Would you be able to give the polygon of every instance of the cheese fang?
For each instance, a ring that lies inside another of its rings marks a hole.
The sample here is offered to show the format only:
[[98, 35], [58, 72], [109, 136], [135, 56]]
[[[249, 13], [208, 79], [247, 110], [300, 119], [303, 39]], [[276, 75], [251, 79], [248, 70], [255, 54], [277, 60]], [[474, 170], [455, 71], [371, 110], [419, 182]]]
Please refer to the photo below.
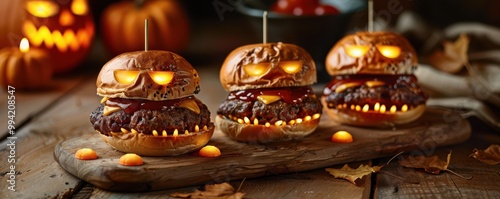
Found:
[[122, 110], [120, 109], [122, 108], [118, 107], [104, 106], [103, 112], [103, 116], [106, 116], [117, 111]]
[[261, 95], [257, 97], [258, 100], [267, 105], [280, 100], [281, 98], [280, 96], [274, 95]]
[[200, 109], [199, 107], [194, 100], [190, 99], [189, 100], [185, 100], [180, 103], [179, 107], [185, 108], [194, 112], [198, 114], [200, 114]]

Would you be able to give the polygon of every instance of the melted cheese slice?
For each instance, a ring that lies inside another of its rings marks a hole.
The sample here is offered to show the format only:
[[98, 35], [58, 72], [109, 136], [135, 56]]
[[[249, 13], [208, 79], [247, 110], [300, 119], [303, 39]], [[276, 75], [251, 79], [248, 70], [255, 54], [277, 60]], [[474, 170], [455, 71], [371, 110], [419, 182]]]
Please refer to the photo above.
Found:
[[281, 98], [280, 96], [272, 95], [261, 95], [257, 97], [258, 100], [267, 105], [280, 100]]
[[186, 100], [182, 101], [180, 105], [178, 106], [184, 108], [185, 108], [194, 112], [198, 114], [200, 114], [200, 109], [196, 102], [195, 101], [191, 99], [192, 100]]
[[361, 85], [361, 83], [359, 82], [348, 82], [350, 83], [346, 83], [339, 86], [335, 89], [335, 92], [338, 93], [342, 92], [347, 89], [352, 87], [356, 87]]
[[106, 116], [117, 111], [121, 110], [121, 108], [119, 107], [115, 107], [105, 106], [103, 110], [103, 115]]
[[385, 83], [381, 81], [368, 81], [364, 83], [369, 87], [374, 87], [381, 86], [385, 85]]
[[110, 98], [108, 97], [103, 97], [100, 102], [102, 104], [103, 104]]

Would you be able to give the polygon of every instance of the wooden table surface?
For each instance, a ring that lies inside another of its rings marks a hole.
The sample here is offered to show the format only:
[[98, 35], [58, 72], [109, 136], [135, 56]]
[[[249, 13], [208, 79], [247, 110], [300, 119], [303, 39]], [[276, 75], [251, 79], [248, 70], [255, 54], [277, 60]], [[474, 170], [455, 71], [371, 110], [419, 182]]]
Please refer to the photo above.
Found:
[[[169, 194], [175, 192], [191, 192], [202, 187], [201, 186], [142, 193], [124, 193], [107, 191], [96, 187], [73, 176], [60, 167], [53, 157], [54, 146], [63, 141], [78, 136], [95, 132], [89, 121], [89, 115], [98, 106], [100, 99], [96, 94], [95, 80], [97, 75], [95, 72], [84, 72], [80, 74], [54, 78], [54, 87], [45, 91], [29, 92], [16, 91], [16, 130], [9, 140], [7, 132], [7, 117], [0, 117], [0, 131], [2, 139], [0, 143], [0, 198], [169, 198]], [[465, 142], [450, 146], [438, 148], [432, 143], [420, 143], [420, 150], [413, 151], [428, 155], [438, 155], [443, 158], [452, 150], [452, 156], [449, 169], [461, 174], [473, 176], [472, 180], [465, 180], [447, 172], [437, 175], [429, 174], [419, 170], [404, 168], [395, 161], [378, 173], [367, 176], [356, 186], [342, 179], [336, 179], [323, 169], [279, 175], [269, 176], [245, 180], [240, 189], [246, 193], [245, 198], [414, 198], [500, 198], [500, 165], [487, 165], [469, 157], [474, 148], [484, 149], [491, 144], [500, 144], [500, 132], [487, 126], [476, 118], [470, 118], [472, 129], [472, 136]], [[201, 78], [202, 91], [197, 96], [209, 107], [213, 119], [219, 103], [223, 101], [227, 94], [222, 88], [218, 80], [218, 66], [197, 67]], [[361, 164], [381, 165], [387, 163], [388, 157], [373, 160], [348, 163], [352, 168]], [[7, 94], [2, 90], [0, 112], [7, 113]], [[10, 175], [9, 155], [16, 160], [15, 169], [17, 175]], [[7, 180], [15, 176], [15, 192], [8, 190], [10, 184]], [[237, 188], [242, 180], [224, 179]], [[331, 165], [330, 167], [339, 168], [344, 165]], [[11, 149], [12, 143], [15, 142], [15, 149]]]

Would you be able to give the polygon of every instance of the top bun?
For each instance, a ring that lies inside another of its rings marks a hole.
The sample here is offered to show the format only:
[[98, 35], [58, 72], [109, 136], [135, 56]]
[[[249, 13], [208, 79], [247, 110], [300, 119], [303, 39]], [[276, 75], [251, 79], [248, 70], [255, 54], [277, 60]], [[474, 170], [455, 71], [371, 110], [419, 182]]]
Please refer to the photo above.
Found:
[[234, 50], [229, 54], [224, 62], [220, 71], [220, 80], [222, 85], [226, 90], [230, 91], [263, 88], [281, 87], [302, 86], [311, 85], [316, 82], [316, 68], [314, 60], [311, 57], [304, 49], [296, 45], [282, 43], [278, 43], [254, 44], [242, 46]]
[[[417, 68], [417, 56], [414, 49], [411, 45], [404, 37], [399, 34], [391, 32], [359, 32], [354, 34], [348, 35], [338, 41], [328, 54], [326, 58], [326, 66], [327, 72], [331, 75], [360, 74], [411, 74]], [[396, 51], [391, 50], [396, 48]]]
[[[176, 99], [190, 96], [199, 92], [200, 88], [199, 84], [200, 80], [197, 71], [182, 57], [174, 53], [167, 51], [157, 51], [151, 50], [149, 51], [140, 51], [124, 53], [117, 56], [105, 64], [102, 68], [99, 74], [96, 82], [97, 90], [97, 94], [104, 97], [115, 98], [142, 99], [155, 101]], [[159, 81], [163, 81], [161, 84], [154, 81]], [[164, 73], [160, 74], [162, 70]]]

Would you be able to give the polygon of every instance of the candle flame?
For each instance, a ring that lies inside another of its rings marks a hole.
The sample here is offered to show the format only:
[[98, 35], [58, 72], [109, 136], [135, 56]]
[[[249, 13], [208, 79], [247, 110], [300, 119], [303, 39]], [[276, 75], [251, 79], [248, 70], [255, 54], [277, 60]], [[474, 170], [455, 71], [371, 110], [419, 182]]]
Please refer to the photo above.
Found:
[[20, 43], [20, 51], [24, 53], [29, 51], [29, 43], [27, 39], [28, 38], [23, 38]]

